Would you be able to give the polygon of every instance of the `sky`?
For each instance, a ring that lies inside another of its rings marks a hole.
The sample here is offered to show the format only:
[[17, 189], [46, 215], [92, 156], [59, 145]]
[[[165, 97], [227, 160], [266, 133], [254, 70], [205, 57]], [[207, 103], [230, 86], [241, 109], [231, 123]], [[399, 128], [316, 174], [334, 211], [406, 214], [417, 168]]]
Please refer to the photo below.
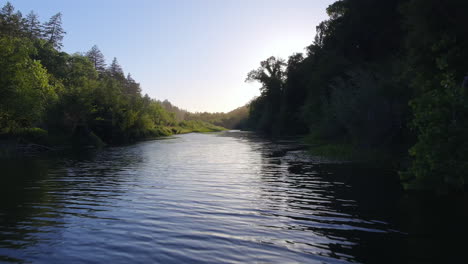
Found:
[[[95, 44], [99, 47], [109, 64], [115, 56], [126, 73], [130, 73], [135, 80], [141, 84], [142, 93], [159, 100], [167, 99], [176, 106], [194, 112], [227, 112], [243, 105], [259, 94], [260, 83], [245, 83], [246, 74], [251, 70], [258, 68], [261, 61], [271, 56], [276, 56], [286, 59], [295, 52], [304, 52], [304, 48], [312, 43], [315, 35], [315, 27], [327, 17], [325, 9], [335, 0], [131, 0], [81, 0], [77, 1], [59, 0], [9, 0], [15, 8], [25, 14], [32, 10], [37, 13], [43, 22], [59, 11], [63, 14], [63, 26], [66, 32], [63, 50], [69, 53], [86, 52]], [[5, 4], [6, 0], [0, 0], [1, 7]]]

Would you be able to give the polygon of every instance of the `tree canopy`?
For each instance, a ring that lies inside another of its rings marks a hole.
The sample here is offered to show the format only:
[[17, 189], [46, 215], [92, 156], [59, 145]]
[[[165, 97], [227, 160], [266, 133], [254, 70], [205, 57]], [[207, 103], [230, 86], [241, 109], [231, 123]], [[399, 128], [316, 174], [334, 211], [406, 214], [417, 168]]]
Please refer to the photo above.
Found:
[[272, 57], [262, 62], [260, 67], [247, 75], [247, 81], [257, 81], [260, 85], [261, 95], [250, 103], [250, 128], [272, 135], [307, 134], [317, 142], [351, 145], [356, 151], [375, 150], [398, 154], [400, 160], [411, 159], [411, 166], [401, 167], [403, 184], [408, 188], [422, 188], [442, 191], [464, 189], [467, 183], [468, 128], [467, 87], [462, 84], [468, 74], [468, 30], [462, 10], [468, 9], [468, 1], [450, 0], [446, 1], [400, 0], [377, 1], [371, 0], [340, 0], [327, 7], [328, 18], [317, 26], [315, 41], [306, 50], [306, 54], [293, 54], [288, 60], [286, 66], [281, 59]]
[[130, 74], [126, 76], [117, 59], [113, 59], [107, 68], [104, 56], [96, 45], [83, 55], [79, 54], [68, 54], [60, 50], [65, 32], [62, 26], [62, 16], [59, 12], [44, 23], [40, 23], [38, 15], [31, 11], [25, 19], [8, 1], [0, 12], [0, 94], [0, 137], [14, 137], [26, 141], [31, 134], [50, 135], [42, 138], [43, 144], [70, 144], [78, 146], [125, 143], [148, 137], [159, 136], [192, 131], [212, 131], [223, 129], [199, 120], [187, 122], [182, 118], [177, 118], [179, 108], [167, 109], [162, 102], [150, 98], [141, 94], [140, 84], [134, 80]]

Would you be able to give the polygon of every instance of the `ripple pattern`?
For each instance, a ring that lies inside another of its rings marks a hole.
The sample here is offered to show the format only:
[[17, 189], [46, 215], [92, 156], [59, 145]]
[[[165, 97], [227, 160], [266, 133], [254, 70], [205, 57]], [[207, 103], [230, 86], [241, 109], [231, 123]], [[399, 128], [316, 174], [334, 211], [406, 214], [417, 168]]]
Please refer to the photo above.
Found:
[[222, 134], [189, 134], [167, 139], [144, 142], [132, 146], [116, 147], [80, 155], [17, 161], [1, 161], [5, 171], [0, 214], [0, 261], [18, 263], [162, 263], [353, 263], [365, 261], [360, 252], [376, 241], [399, 233], [387, 222], [361, 211], [357, 200], [346, 194], [351, 187], [344, 181], [331, 176], [337, 173], [327, 169], [326, 162], [309, 157], [296, 143], [287, 141], [275, 143], [258, 138], [248, 133], [230, 132]]

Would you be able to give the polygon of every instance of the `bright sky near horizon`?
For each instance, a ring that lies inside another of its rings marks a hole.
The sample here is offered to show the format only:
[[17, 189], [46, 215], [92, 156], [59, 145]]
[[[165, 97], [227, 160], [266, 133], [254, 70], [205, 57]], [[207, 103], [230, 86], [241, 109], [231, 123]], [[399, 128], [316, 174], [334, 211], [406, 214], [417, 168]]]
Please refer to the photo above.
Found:
[[[250, 70], [258, 68], [260, 62], [271, 55], [286, 58], [295, 52], [303, 52], [305, 47], [311, 44], [315, 35], [315, 27], [327, 17], [325, 9], [335, 0], [157, 0], [82, 0], [78, 1], [46, 0], [37, 1], [25, 0], [9, 0], [13, 5], [25, 15], [32, 10], [39, 14], [41, 21], [45, 21], [56, 12], [63, 12], [63, 26], [67, 33], [63, 42], [64, 46], [63, 50], [70, 53], [88, 51], [95, 43], [105, 55], [108, 64], [116, 56], [126, 73], [130, 72], [135, 80], [141, 84], [142, 91], [159, 100], [167, 99], [177, 106], [190, 111], [227, 112], [245, 104], [259, 94], [260, 83], [244, 83], [247, 74]], [[6, 0], [0, 0], [1, 7], [5, 4]]]

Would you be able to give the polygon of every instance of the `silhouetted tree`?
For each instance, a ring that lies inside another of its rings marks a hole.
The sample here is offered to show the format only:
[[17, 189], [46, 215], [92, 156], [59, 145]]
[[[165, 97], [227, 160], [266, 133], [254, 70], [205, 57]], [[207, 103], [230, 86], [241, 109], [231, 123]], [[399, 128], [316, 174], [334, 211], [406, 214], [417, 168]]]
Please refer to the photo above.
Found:
[[271, 57], [266, 60], [261, 62], [259, 68], [248, 73], [246, 81], [251, 82], [256, 81], [262, 84], [261, 90], [261, 96], [257, 98], [251, 106], [257, 108], [253, 111], [259, 111], [264, 114], [256, 115], [251, 113], [252, 118], [257, 117], [259, 120], [254, 121], [257, 125], [257, 129], [267, 133], [277, 133], [278, 123], [280, 120], [279, 116], [281, 105], [281, 99], [284, 87], [285, 77], [285, 68], [286, 64], [282, 59]]
[[285, 78], [285, 63], [282, 59], [271, 57], [266, 60], [261, 62], [261, 66], [257, 69], [249, 72], [246, 80], [248, 82], [259, 81], [263, 86], [260, 88], [261, 92], [267, 95], [279, 94], [282, 91]]

